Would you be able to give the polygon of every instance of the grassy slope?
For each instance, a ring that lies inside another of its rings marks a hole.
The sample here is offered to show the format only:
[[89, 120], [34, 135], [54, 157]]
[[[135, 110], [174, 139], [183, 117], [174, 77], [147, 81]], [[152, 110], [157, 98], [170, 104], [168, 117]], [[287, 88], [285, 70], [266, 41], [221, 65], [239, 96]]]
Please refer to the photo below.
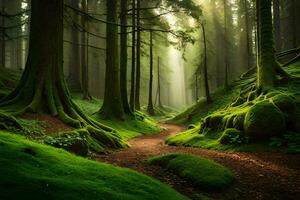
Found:
[[[151, 134], [156, 133], [162, 131], [162, 130], [159, 126], [156, 121], [146, 115], [145, 115], [141, 113], [135, 113], [136, 116], [135, 119], [129, 118], [129, 117], [124, 121], [102, 120], [97, 118], [97, 122], [98, 121], [118, 131], [122, 138], [126, 140], [135, 137], [146, 134]], [[90, 116], [95, 117], [94, 114], [98, 111], [101, 106], [103, 102], [99, 99], [95, 99], [91, 101], [86, 101], [81, 99], [79, 95], [74, 95], [74, 100], [84, 112]]]
[[[208, 105], [201, 101], [191, 107], [185, 111], [174, 117], [171, 121], [176, 123], [187, 124], [196, 124], [196, 127], [179, 134], [170, 137], [165, 141], [170, 145], [189, 146], [205, 148], [211, 148], [221, 150], [246, 151], [259, 151], [263, 150], [266, 151], [273, 150], [277, 148], [276, 146], [270, 146], [270, 141], [263, 142], [243, 145], [239, 146], [233, 145], [223, 145], [219, 143], [219, 139], [222, 133], [223, 132], [218, 132], [214, 134], [206, 135], [199, 134], [200, 126], [198, 125], [199, 121], [210, 114], [214, 113], [226, 108], [233, 100], [237, 95], [241, 87], [242, 86], [253, 80], [253, 77], [247, 80], [238, 80], [232, 84], [231, 88], [226, 91], [223, 89], [216, 91], [213, 95], [214, 101], [212, 104]], [[290, 83], [283, 86], [275, 88], [279, 91], [292, 94], [300, 101], [299, 83]], [[300, 76], [300, 62], [297, 63], [285, 68], [289, 73], [296, 76]], [[292, 149], [291, 152], [295, 152]]]
[[204, 158], [187, 154], [170, 154], [164, 156], [154, 157], [147, 160], [148, 163], [154, 165], [158, 165], [166, 168], [172, 171], [177, 174], [184, 179], [190, 182], [194, 185], [201, 189], [211, 190], [214, 189], [221, 189], [230, 184], [234, 180], [234, 176], [230, 170], [215, 162]]
[[0, 199], [101, 199], [163, 199], [185, 199], [185, 198], [167, 186], [146, 176], [142, 175], [131, 170], [119, 168], [106, 164], [102, 164], [77, 157], [65, 151], [56, 149], [48, 146], [35, 143], [25, 139], [23, 137], [14, 135], [4, 132], [0, 132]]

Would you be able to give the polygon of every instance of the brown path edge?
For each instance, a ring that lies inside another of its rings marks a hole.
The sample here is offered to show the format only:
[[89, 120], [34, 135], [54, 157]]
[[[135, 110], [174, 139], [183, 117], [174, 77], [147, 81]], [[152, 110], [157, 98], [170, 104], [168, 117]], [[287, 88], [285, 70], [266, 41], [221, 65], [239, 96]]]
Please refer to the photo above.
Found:
[[[186, 127], [172, 124], [160, 124], [166, 130], [158, 134], [139, 137], [129, 140], [130, 148], [123, 150], [111, 152], [105, 155], [93, 155], [92, 158], [98, 161], [112, 164], [118, 166], [132, 169], [157, 179], [169, 185], [179, 192], [189, 197], [193, 198], [193, 194], [200, 193], [205, 194], [214, 199], [247, 200], [259, 199], [274, 200], [293, 200], [300, 199], [300, 175], [299, 171], [300, 161], [299, 155], [289, 155], [281, 153], [271, 152], [250, 153], [240, 152], [224, 152], [212, 150], [188, 147], [182, 147], [168, 146], [164, 144], [164, 140], [170, 135], [184, 131]], [[206, 192], [201, 190], [201, 188], [196, 188], [171, 172], [156, 166], [148, 166], [143, 160], [153, 156], [163, 155], [169, 153], [189, 153], [211, 159], [227, 167], [232, 170], [236, 177], [236, 181], [229, 187], [221, 191], [214, 191]]]

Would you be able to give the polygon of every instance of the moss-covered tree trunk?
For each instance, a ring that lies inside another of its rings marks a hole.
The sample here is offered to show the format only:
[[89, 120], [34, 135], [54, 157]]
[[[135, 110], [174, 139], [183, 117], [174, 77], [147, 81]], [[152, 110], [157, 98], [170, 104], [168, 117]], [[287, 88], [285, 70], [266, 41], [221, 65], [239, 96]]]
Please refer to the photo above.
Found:
[[[104, 100], [103, 105], [100, 111], [101, 116], [104, 118], [112, 118], [124, 119], [124, 113], [120, 91], [120, 72], [118, 50], [119, 52], [118, 45], [118, 26], [108, 23], [106, 33], [106, 66], [105, 85], [105, 89]], [[117, 0], [108, 0], [107, 3], [107, 12], [108, 10], [107, 18], [107, 22], [117, 23]]]
[[131, 114], [131, 111], [128, 100], [127, 83], [127, 63], [128, 59], [127, 46], [127, 7], [128, 1], [126, 0], [121, 0], [121, 36], [120, 34], [121, 42], [120, 62], [120, 84], [121, 94], [124, 111], [127, 114]]
[[141, 67], [141, 38], [140, 21], [140, 10], [141, 6], [140, 5], [141, 0], [137, 0], [137, 36], [136, 53], [136, 78], [135, 85], [136, 83], [135, 92], [135, 108], [136, 110], [140, 110], [140, 85]]
[[130, 103], [131, 111], [133, 111], [134, 113], [135, 107], [135, 81], [136, 67], [135, 69], [136, 63], [136, 1], [134, 0], [132, 0], [132, 50], [132, 57], [131, 76], [131, 80], [130, 97]]
[[280, 4], [279, 0], [273, 0], [273, 20], [274, 28], [275, 38], [275, 42], [276, 50], [279, 51], [281, 50], [281, 27], [280, 10]]
[[14, 91], [1, 101], [0, 105], [1, 109], [16, 115], [21, 114], [25, 112], [42, 113], [50, 114], [57, 117], [67, 124], [79, 128], [84, 128], [88, 131], [93, 134], [93, 137], [101, 141], [103, 145], [113, 147], [120, 147], [124, 145], [120, 139], [112, 133], [113, 130], [91, 119], [85, 115], [71, 99], [64, 77], [63, 68], [63, 9], [64, 5], [62, 0], [31, 0], [31, 20], [30, 33], [29, 52], [26, 65], [25, 70], [18, 85]]
[[274, 86], [274, 82], [277, 74], [282, 75], [280, 76], [288, 77], [288, 75], [279, 65], [275, 58], [274, 37], [273, 30], [272, 13], [271, 9], [272, 3], [271, 5], [271, 0], [257, 0], [257, 4], [258, 24], [258, 62], [257, 69], [258, 87], [264, 90], [268, 90]]
[[153, 105], [153, 97], [152, 93], [153, 95], [152, 89], [153, 91], [153, 33], [154, 32], [150, 31], [150, 65], [149, 82], [149, 86], [148, 103], [147, 112], [151, 115], [155, 115], [155, 113]]

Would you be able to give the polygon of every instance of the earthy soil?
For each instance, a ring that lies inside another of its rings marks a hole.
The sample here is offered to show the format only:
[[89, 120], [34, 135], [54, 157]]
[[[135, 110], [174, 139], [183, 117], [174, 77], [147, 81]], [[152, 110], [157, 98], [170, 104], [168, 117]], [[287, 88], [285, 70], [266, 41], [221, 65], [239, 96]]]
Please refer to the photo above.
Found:
[[44, 122], [45, 126], [43, 126], [44, 130], [45, 133], [49, 135], [49, 134], [53, 134], [61, 132], [66, 132], [74, 130], [74, 128], [73, 128], [68, 125], [64, 123], [59, 119], [50, 115], [44, 114], [40, 114], [26, 113], [22, 115], [22, 118], [29, 120], [37, 120], [43, 122]]
[[[300, 157], [297, 155], [288, 155], [281, 153], [268, 152], [258, 153], [234, 153], [203, 149], [186, 147], [180, 147], [168, 146], [164, 144], [164, 139], [168, 136], [184, 130], [182, 126], [167, 124], [161, 124], [167, 130], [157, 135], [145, 136], [133, 139], [129, 141], [131, 148], [119, 151], [115, 151], [105, 155], [92, 155], [93, 159], [104, 162], [110, 163], [118, 166], [130, 168], [153, 177], [170, 185], [183, 194], [193, 198], [195, 194], [199, 193], [204, 194], [214, 199], [247, 200], [259, 199], [272, 200], [293, 200], [300, 199], [300, 174], [299, 170], [300, 162]], [[171, 172], [159, 167], [146, 165], [143, 161], [148, 157], [177, 152], [188, 153], [205, 157], [213, 160], [231, 169], [236, 177], [236, 181], [229, 187], [221, 191], [202, 191], [201, 188], [196, 188]]]

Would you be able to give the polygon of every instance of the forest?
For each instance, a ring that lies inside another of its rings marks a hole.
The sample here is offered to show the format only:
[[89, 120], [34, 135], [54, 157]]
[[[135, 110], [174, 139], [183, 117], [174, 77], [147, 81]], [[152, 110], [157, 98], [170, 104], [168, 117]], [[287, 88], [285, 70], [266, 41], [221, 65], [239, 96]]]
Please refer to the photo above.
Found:
[[89, 200], [186, 200], [295, 200], [300, 198], [300, 6], [300, 0], [0, 0], [0, 199], [7, 200]]

